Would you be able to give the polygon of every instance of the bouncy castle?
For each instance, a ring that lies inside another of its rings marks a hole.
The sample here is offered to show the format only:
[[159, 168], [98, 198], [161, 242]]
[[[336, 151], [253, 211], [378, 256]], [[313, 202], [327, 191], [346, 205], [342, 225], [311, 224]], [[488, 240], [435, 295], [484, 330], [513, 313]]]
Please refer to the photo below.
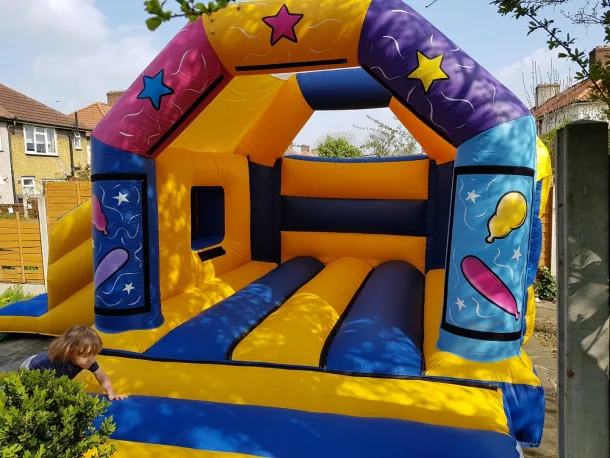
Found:
[[[549, 154], [536, 136], [535, 123], [526, 105], [454, 43], [401, 0], [269, 0], [239, 3], [186, 25], [135, 81], [92, 134], [92, 200], [61, 218], [52, 231], [47, 296], [0, 310], [0, 331], [58, 334], [75, 324], [92, 324], [105, 341], [100, 363], [120, 392], [131, 396], [108, 409], [118, 426], [113, 436], [121, 457], [232, 457], [522, 457], [521, 446], [535, 447], [540, 443], [544, 417], [544, 391], [523, 346], [532, 335], [535, 313], [533, 284], [541, 248], [541, 212], [547, 199], [551, 175]], [[315, 110], [349, 110], [389, 107], [421, 145], [424, 154], [404, 157], [339, 159], [282, 156]], [[100, 391], [92, 376], [80, 375], [89, 392]]]

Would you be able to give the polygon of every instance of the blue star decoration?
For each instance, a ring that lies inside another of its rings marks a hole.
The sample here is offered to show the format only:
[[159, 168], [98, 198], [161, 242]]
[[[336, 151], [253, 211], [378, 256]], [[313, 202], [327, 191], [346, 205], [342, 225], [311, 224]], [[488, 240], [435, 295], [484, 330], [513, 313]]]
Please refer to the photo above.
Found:
[[144, 87], [137, 97], [139, 99], [149, 99], [156, 110], [160, 110], [161, 98], [164, 96], [173, 94], [174, 90], [165, 84], [163, 80], [164, 76], [164, 71], [162, 68], [154, 77], [144, 76], [143, 79]]

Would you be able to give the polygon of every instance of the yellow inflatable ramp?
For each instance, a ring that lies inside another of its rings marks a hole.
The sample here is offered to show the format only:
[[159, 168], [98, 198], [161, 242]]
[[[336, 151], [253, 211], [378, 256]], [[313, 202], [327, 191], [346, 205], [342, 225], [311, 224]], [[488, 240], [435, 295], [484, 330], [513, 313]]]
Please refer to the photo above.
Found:
[[49, 241], [49, 261], [47, 281], [48, 292], [31, 300], [12, 304], [0, 309], [0, 332], [8, 333], [13, 332], [52, 335], [58, 335], [75, 325], [92, 325], [94, 320], [93, 303], [94, 291], [93, 282], [92, 216], [91, 209], [91, 201], [87, 201], [70, 212], [57, 221], [51, 231]]

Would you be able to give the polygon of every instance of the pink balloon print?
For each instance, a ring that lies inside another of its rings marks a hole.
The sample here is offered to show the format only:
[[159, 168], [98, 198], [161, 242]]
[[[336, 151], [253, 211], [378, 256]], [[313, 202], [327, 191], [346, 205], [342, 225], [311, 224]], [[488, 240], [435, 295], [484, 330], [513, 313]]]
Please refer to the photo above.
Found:
[[516, 300], [510, 290], [494, 272], [478, 258], [474, 256], [466, 256], [461, 263], [461, 268], [465, 278], [472, 287], [487, 300], [509, 314], [514, 316], [515, 320], [519, 320], [520, 315], [518, 309]]
[[98, 231], [103, 232], [104, 236], [108, 236], [107, 224], [107, 220], [105, 215], [103, 212], [99, 199], [96, 195], [92, 195], [92, 203], [93, 225]]

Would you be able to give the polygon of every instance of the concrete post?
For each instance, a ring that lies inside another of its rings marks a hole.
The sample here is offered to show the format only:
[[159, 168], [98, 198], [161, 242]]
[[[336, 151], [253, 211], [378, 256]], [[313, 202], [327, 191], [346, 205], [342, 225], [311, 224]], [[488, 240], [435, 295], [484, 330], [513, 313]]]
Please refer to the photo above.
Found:
[[42, 251], [43, 265], [45, 288], [46, 290], [47, 282], [48, 265], [49, 255], [49, 228], [47, 218], [47, 213], [46, 202], [44, 197], [38, 197], [37, 200], [38, 205], [39, 221]]
[[558, 316], [559, 440], [559, 458], [606, 458], [610, 456], [609, 441], [609, 391], [608, 376], [609, 342], [608, 332], [609, 300], [608, 290], [609, 280], [609, 179], [608, 124], [599, 122], [578, 122], [567, 126], [558, 132], [557, 167]]

